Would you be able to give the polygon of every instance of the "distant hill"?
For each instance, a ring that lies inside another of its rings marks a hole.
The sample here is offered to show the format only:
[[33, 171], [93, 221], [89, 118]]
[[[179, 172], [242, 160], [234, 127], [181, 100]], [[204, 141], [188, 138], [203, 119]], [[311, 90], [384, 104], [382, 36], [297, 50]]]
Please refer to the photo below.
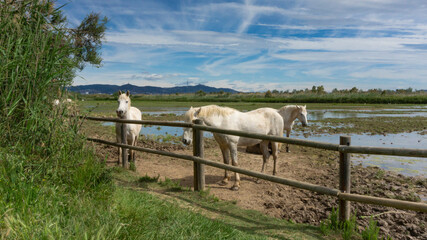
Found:
[[133, 94], [164, 94], [187, 93], [194, 93], [201, 90], [207, 93], [218, 92], [222, 91], [224, 92], [235, 93], [239, 92], [232, 89], [226, 88], [218, 88], [206, 86], [201, 84], [193, 86], [183, 86], [167, 88], [149, 86], [145, 86], [141, 87], [130, 84], [126, 84], [121, 86], [116, 85], [96, 84], [89, 85], [70, 86], [67, 90], [74, 92], [78, 92], [82, 94], [112, 94], [120, 90], [124, 91], [129, 90]]

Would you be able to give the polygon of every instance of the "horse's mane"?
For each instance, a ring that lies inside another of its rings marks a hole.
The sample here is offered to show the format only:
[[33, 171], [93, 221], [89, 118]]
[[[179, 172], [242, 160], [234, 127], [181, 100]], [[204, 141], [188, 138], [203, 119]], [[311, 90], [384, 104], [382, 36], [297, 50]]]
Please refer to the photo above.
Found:
[[299, 108], [299, 107], [303, 109], [305, 108], [304, 106], [292, 105], [288, 105], [284, 106], [279, 109], [278, 108], [278, 112], [292, 112]]
[[284, 106], [279, 109], [278, 108], [278, 112], [286, 113], [290, 114], [291, 113], [299, 107], [296, 105], [287, 105], [285, 106]]
[[200, 110], [198, 114], [199, 117], [208, 117], [214, 115], [223, 116], [227, 116], [237, 111], [235, 109], [227, 107], [222, 107], [215, 105], [210, 105], [206, 106], [200, 107]]

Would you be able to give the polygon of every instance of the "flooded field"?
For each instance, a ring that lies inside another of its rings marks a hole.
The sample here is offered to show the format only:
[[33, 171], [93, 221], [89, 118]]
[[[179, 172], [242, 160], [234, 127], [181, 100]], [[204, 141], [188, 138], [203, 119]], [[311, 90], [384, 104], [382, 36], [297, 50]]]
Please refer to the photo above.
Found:
[[[370, 134], [364, 133], [321, 133], [304, 129], [297, 127], [292, 133], [291, 137], [310, 140], [334, 143], [338, 143], [340, 135], [349, 135], [352, 137], [351, 144], [355, 146], [366, 146], [425, 149], [427, 145], [427, 135], [421, 131], [409, 131], [403, 130], [399, 133]], [[326, 126], [326, 123], [321, 120], [340, 119], [345, 119], [350, 120], [350, 123], [344, 124], [336, 124], [337, 128], [351, 127], [351, 119], [384, 117], [391, 120], [404, 117], [420, 117], [427, 128], [427, 106], [407, 106], [409, 107], [369, 109], [349, 109], [345, 108], [308, 110], [308, 115], [309, 125], [315, 125], [319, 127]], [[383, 169], [397, 172], [409, 176], [427, 176], [427, 159], [423, 158], [400, 157], [376, 155], [367, 155], [353, 154], [352, 159], [354, 164], [361, 164], [364, 166], [377, 166]], [[170, 121], [174, 121], [184, 114], [188, 107], [153, 107], [151, 108], [142, 108], [143, 115], [147, 117], [154, 118], [162, 116], [168, 116]], [[166, 138], [159, 138], [156, 136], [162, 136], [181, 137], [183, 130], [181, 128], [162, 126], [144, 126], [140, 133], [149, 138], [156, 138], [161, 141]], [[205, 137], [212, 137], [211, 133], [205, 132]], [[113, 126], [113, 123], [104, 123], [103, 126]], [[297, 119], [295, 125], [299, 124]], [[175, 141], [178, 145], [180, 142]]]

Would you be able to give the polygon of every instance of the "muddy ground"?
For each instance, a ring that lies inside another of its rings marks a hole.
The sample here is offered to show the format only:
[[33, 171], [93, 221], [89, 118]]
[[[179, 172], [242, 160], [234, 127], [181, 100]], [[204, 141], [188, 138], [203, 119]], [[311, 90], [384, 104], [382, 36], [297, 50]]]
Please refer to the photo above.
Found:
[[[218, 184], [223, 178], [225, 171], [207, 166], [206, 171], [206, 186], [212, 194], [225, 201], [232, 201], [242, 208], [258, 210], [272, 216], [284, 219], [289, 219], [295, 222], [317, 225], [328, 217], [333, 207], [337, 208], [339, 201], [335, 198], [265, 181], [256, 182], [253, 177], [241, 175], [241, 187], [239, 191], [230, 190], [233, 180], [226, 187]], [[338, 188], [338, 152], [329, 151], [295, 146], [291, 146], [291, 153], [286, 153], [283, 146], [278, 161], [278, 176], [311, 183], [333, 188]], [[352, 167], [352, 179], [351, 192], [373, 196], [426, 202], [427, 196], [427, 182], [426, 178], [407, 177], [373, 167], [364, 167], [357, 165]], [[381, 236], [390, 236], [394, 239], [427, 239], [427, 214], [372, 205], [352, 203], [352, 212], [357, 214], [357, 219], [360, 229], [366, 227], [369, 221], [369, 216], [373, 216], [378, 223]], [[183, 160], [137, 152], [136, 171], [142, 176], [147, 175], [153, 177], [167, 178], [180, 182], [182, 186], [191, 187], [193, 180], [193, 163]], [[180, 145], [166, 144], [145, 140], [141, 140], [137, 146], [140, 146], [183, 154], [192, 154], [192, 146], [187, 147]], [[259, 155], [246, 153], [242, 147], [238, 152], [239, 166], [247, 169], [260, 171], [263, 158]], [[110, 146], [95, 144], [98, 155], [111, 164], [117, 160], [117, 149]], [[205, 159], [222, 162], [222, 155], [214, 140], [206, 140], [205, 145]], [[90, 136], [113, 141], [113, 134], [109, 131], [97, 132], [92, 129]], [[265, 173], [271, 174], [273, 162], [271, 158]]]

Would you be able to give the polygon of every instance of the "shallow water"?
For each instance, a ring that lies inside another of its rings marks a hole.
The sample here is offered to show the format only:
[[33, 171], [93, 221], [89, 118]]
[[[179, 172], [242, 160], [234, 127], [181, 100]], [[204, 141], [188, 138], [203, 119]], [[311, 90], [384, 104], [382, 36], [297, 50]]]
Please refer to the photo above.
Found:
[[[339, 109], [317, 110], [308, 110], [308, 117], [307, 115], [308, 120], [320, 120], [334, 118], [342, 119], [343, 118], [358, 118], [381, 117], [411, 117], [420, 116], [427, 117], [427, 108], [420, 108], [415, 111], [408, 109], [390, 109], [368, 110], [353, 110]], [[382, 112], [405, 112], [403, 113], [397, 113], [393, 114], [381, 113]]]
[[[361, 164], [365, 166], [377, 166], [383, 169], [394, 171], [409, 176], [420, 176], [427, 177], [427, 159], [423, 158], [390, 156], [381, 155], [352, 154], [351, 158], [354, 164]], [[411, 133], [405, 133], [381, 135], [355, 134], [348, 134], [351, 138], [351, 145], [356, 146], [385, 147], [400, 148], [409, 148], [424, 149], [427, 144], [427, 136], [418, 134], [416, 131]], [[305, 137], [300, 133], [296, 132], [296, 134], [300, 134], [300, 136], [295, 136], [295, 138], [334, 143], [339, 143], [339, 137], [345, 134], [327, 134], [313, 135]]]

